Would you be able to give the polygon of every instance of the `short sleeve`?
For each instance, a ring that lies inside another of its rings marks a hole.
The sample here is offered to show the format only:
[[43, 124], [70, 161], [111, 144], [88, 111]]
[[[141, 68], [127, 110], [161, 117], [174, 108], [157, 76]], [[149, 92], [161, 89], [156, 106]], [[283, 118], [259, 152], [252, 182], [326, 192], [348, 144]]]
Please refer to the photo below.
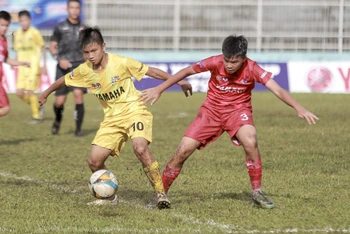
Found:
[[53, 32], [53, 34], [50, 38], [50, 41], [54, 41], [59, 42], [61, 38], [61, 34], [58, 26], [57, 24]]
[[191, 65], [195, 72], [196, 71], [198, 73], [209, 71], [213, 71], [212, 70], [214, 63], [214, 58], [212, 57], [210, 57], [203, 60], [197, 62]]
[[43, 37], [39, 30], [36, 30], [35, 37], [36, 44], [41, 47], [43, 47], [45, 44]]
[[140, 62], [131, 58], [125, 58], [124, 57], [123, 62], [131, 76], [135, 78], [139, 81], [140, 80], [144, 77], [147, 72], [149, 68], [147, 65]]
[[65, 77], [65, 82], [66, 86], [81, 87], [87, 87], [86, 83], [84, 81], [83, 75], [81, 73], [81, 67], [83, 64], [76, 68], [71, 72], [66, 74]]
[[18, 29], [13, 35], [13, 46], [15, 51], [18, 51], [19, 47], [18, 49], [19, 46], [17, 40], [19, 31], [18, 33]]
[[255, 81], [263, 84], [264, 86], [271, 78], [272, 80], [272, 73], [267, 71], [262, 68], [255, 62], [253, 66], [253, 76]]

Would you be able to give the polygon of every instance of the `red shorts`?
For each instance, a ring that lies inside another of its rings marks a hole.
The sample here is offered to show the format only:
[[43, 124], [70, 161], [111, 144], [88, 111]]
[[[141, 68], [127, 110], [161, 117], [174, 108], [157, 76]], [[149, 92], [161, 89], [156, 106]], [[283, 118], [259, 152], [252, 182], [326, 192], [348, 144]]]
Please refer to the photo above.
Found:
[[5, 107], [10, 105], [9, 102], [9, 100], [6, 92], [3, 86], [0, 83], [0, 107]]
[[189, 137], [200, 142], [201, 144], [198, 149], [204, 148], [205, 146], [219, 138], [224, 131], [228, 133], [231, 139], [234, 144], [239, 146], [240, 144], [235, 136], [239, 129], [244, 125], [254, 125], [251, 108], [245, 107], [240, 107], [239, 109], [230, 111], [219, 111], [211, 110], [204, 105], [202, 105], [195, 119], [186, 131], [184, 136]]

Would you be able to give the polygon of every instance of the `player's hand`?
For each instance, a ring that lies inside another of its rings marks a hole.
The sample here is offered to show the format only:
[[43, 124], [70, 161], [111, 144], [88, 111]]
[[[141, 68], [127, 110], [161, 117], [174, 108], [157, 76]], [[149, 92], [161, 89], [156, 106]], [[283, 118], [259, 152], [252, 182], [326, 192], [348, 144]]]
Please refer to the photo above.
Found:
[[181, 86], [182, 90], [184, 93], [186, 97], [192, 96], [192, 86], [189, 82], [185, 81], [180, 81], [178, 84]]
[[22, 64], [21, 65], [26, 67], [30, 67], [31, 65], [31, 63], [29, 62], [22, 62]]
[[141, 95], [140, 93], [140, 99], [138, 99], [146, 104], [150, 101], [151, 101], [151, 105], [152, 105], [160, 98], [161, 94], [157, 87], [153, 87], [155, 88], [150, 88], [142, 91]]
[[42, 93], [38, 98], [39, 105], [41, 106], [45, 104], [47, 100], [47, 97]]
[[69, 61], [65, 59], [61, 59], [60, 61], [59, 59], [59, 66], [64, 70], [66, 70], [72, 67], [72, 65]]
[[296, 109], [298, 117], [302, 119], [304, 119], [310, 124], [316, 124], [316, 120], [319, 120], [319, 118], [315, 115], [309, 111], [303, 108], [301, 108], [297, 110]]

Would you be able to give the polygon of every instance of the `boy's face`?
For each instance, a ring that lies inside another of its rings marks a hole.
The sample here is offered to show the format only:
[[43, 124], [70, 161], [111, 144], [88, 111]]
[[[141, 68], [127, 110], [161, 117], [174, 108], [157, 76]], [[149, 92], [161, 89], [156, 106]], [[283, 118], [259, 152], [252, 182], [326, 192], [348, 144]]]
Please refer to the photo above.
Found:
[[227, 73], [232, 75], [233, 74], [240, 69], [245, 62], [246, 61], [246, 57], [242, 58], [243, 57], [234, 57], [228, 58], [224, 56], [223, 59], [224, 64], [225, 68], [225, 69]]
[[85, 46], [83, 50], [84, 58], [84, 59], [88, 60], [94, 65], [96, 65], [100, 63], [101, 62], [104, 55], [105, 45], [105, 43], [102, 44], [104, 45], [100, 45], [95, 42], [94, 42]]
[[68, 7], [67, 5], [68, 18], [75, 20], [77, 20], [78, 19], [81, 12], [81, 10], [80, 3], [78, 2], [69, 2]]
[[31, 23], [31, 19], [27, 16], [25, 15], [21, 15], [23, 16], [19, 17], [19, 21], [21, 25], [22, 29], [22, 30], [26, 31], [29, 28]]
[[0, 36], [5, 36], [6, 33], [9, 26], [10, 22], [4, 19], [0, 19]]

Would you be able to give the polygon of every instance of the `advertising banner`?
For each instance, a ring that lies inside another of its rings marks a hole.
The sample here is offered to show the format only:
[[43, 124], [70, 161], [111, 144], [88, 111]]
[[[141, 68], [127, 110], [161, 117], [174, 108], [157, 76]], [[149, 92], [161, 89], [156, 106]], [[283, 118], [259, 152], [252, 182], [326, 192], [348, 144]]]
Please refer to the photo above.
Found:
[[[67, 10], [66, 12], [67, 4], [67, 0], [6, 0], [0, 0], [1, 11], [2, 10], [8, 11], [11, 15], [11, 22], [9, 31], [12, 31], [19, 28], [18, 17], [18, 12], [22, 10], [26, 10], [30, 12], [32, 20], [32, 26], [33, 26], [39, 29], [53, 29], [56, 24], [62, 21], [67, 18]], [[83, 20], [83, 15], [81, 15], [81, 20]], [[83, 4], [83, 1], [80, 2]]]
[[[285, 63], [259, 63], [260, 66], [266, 70], [272, 72], [274, 75], [274, 80], [280, 85], [287, 90], [289, 89], [288, 79], [287, 64]], [[208, 88], [208, 82], [210, 78], [210, 72], [205, 72], [203, 73], [199, 73], [188, 77], [186, 80], [190, 82], [192, 86], [194, 92], [207, 92]], [[175, 74], [180, 70], [192, 64], [193, 63], [180, 63], [174, 62], [176, 63], [147, 63], [148, 65], [156, 67], [162, 70], [166, 71], [171, 74]], [[146, 79], [150, 77], [146, 77], [139, 82], [135, 82], [135, 87], [141, 90], [156, 86], [163, 81], [152, 79]], [[261, 84], [257, 83], [256, 84], [254, 91], [267, 91], [268, 89]], [[180, 91], [181, 89], [177, 84], [167, 89], [173, 91]]]
[[[286, 63], [261, 63], [260, 66], [266, 70], [272, 72], [274, 75], [274, 80], [287, 90], [289, 89], [288, 82], [288, 76], [287, 67]], [[208, 81], [210, 78], [210, 72], [205, 72], [189, 76], [186, 80], [190, 82], [193, 88], [193, 92], [207, 92], [208, 86]], [[3, 64], [5, 72], [3, 79], [3, 85], [5, 89], [9, 93], [15, 93], [16, 89], [16, 70], [11, 68], [8, 64]], [[40, 92], [46, 89], [50, 85], [54, 82], [55, 78], [57, 61], [52, 59], [48, 59], [47, 64], [47, 69], [48, 73], [47, 76], [41, 76]], [[183, 63], [177, 62], [173, 63], [169, 62], [170, 63], [147, 63], [147, 65], [155, 67], [167, 72], [171, 74], [175, 74], [180, 70], [192, 64], [193, 63]], [[135, 87], [140, 90], [142, 90], [153, 87], [158, 85], [163, 81], [152, 78], [146, 76], [140, 81], [135, 81]], [[262, 85], [257, 82], [254, 91], [267, 91], [268, 89]], [[167, 90], [169, 91], [182, 91], [179, 85], [174, 85]]]
[[320, 93], [350, 93], [350, 62], [288, 62], [289, 83], [289, 87], [291, 92], [300, 93], [313, 93], [311, 92]]

